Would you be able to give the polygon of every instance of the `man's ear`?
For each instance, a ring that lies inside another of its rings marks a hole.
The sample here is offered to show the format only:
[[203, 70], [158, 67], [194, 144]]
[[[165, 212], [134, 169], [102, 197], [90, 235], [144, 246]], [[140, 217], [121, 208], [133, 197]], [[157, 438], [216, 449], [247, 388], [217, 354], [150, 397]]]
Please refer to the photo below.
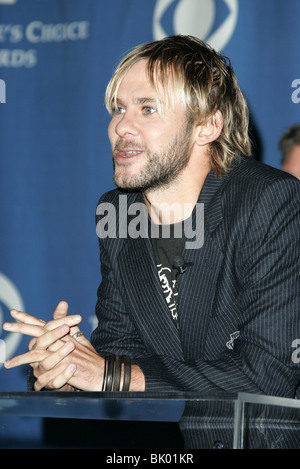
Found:
[[203, 124], [198, 125], [196, 129], [196, 135], [195, 139], [197, 144], [201, 146], [208, 144], [212, 142], [218, 138], [222, 131], [223, 127], [223, 117], [221, 111], [217, 110], [214, 115], [213, 115]]

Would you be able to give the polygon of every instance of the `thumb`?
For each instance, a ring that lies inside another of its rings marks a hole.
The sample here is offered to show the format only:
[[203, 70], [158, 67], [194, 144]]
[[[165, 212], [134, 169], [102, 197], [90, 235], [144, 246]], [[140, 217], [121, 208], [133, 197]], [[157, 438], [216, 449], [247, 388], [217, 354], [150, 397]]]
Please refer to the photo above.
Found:
[[[67, 316], [69, 307], [68, 303], [65, 301], [60, 301], [56, 307], [53, 313], [53, 319], [56, 320], [65, 318]], [[76, 333], [80, 332], [80, 330], [78, 326], [77, 325], [75, 326], [71, 326], [70, 329], [70, 335], [72, 336]]]
[[53, 313], [53, 319], [59, 319], [67, 316], [69, 306], [67, 302], [65, 301], [60, 301], [56, 307]]

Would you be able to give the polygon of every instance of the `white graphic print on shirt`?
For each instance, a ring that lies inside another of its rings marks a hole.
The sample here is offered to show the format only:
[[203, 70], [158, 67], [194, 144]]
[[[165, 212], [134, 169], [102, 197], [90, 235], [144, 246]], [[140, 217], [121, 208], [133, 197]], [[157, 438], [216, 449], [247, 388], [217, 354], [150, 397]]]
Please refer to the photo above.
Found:
[[172, 280], [171, 275], [171, 269], [167, 267], [163, 267], [162, 264], [157, 265], [159, 278], [165, 298], [170, 312], [172, 317], [176, 321], [178, 321], [177, 304], [177, 298], [178, 294], [177, 289], [177, 284], [176, 280]]

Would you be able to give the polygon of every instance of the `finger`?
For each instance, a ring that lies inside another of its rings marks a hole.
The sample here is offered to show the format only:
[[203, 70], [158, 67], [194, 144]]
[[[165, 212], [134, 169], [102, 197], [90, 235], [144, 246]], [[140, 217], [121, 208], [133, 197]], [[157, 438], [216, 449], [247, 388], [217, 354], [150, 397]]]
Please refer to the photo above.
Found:
[[[46, 322], [44, 320], [37, 318], [22, 311], [15, 310], [13, 309], [10, 313], [13, 318], [17, 321], [26, 324], [30, 325], [41, 326], [39, 327], [46, 325]], [[53, 320], [48, 322], [47, 327], [49, 324], [49, 328], [58, 327], [56, 326], [65, 323], [64, 319], [66, 316], [61, 314], [61, 316], [57, 315], [57, 320], [61, 319], [61, 321], [60, 322], [53, 326], [54, 321]], [[69, 316], [71, 323], [70, 325], [73, 325], [79, 323], [82, 319], [80, 315], [73, 315]], [[63, 311], [57, 307], [57, 311]], [[64, 304], [68, 304], [64, 302], [59, 303]], [[66, 312], [67, 310], [65, 306]]]
[[[67, 316], [69, 307], [68, 303], [65, 301], [61, 301], [57, 306], [53, 314], [53, 319], [56, 320], [63, 318], [64, 318]], [[72, 328], [70, 333], [73, 335], [81, 330], [76, 326], [72, 327], [72, 324], [71, 326]]]
[[69, 307], [67, 302], [63, 301], [59, 302], [53, 313], [53, 319], [59, 319], [67, 316], [68, 310]]
[[[52, 344], [52, 345], [47, 347], [48, 350], [52, 351], [56, 351], [62, 344], [63, 343], [59, 340]], [[33, 350], [37, 348], [37, 338], [34, 337], [29, 343], [28, 345], [28, 349], [29, 351]]]
[[[24, 312], [15, 310], [11, 310], [10, 314], [18, 322], [14, 323], [7, 322], [3, 324], [3, 329], [12, 332], [20, 332], [26, 335], [38, 336], [42, 334], [43, 328], [45, 321], [36, 318]], [[17, 324], [27, 324], [21, 331], [19, 325]]]
[[4, 330], [11, 332], [21, 333], [25, 335], [29, 335], [34, 337], [38, 337], [42, 335], [45, 331], [43, 326], [37, 326], [30, 324], [18, 323], [20, 322], [12, 323], [7, 322], [2, 325]]
[[45, 333], [36, 339], [36, 342], [34, 348], [37, 349], [47, 349], [58, 341], [59, 341], [69, 334], [70, 330], [69, 326], [65, 324], [62, 325], [50, 331], [45, 332]]
[[[73, 328], [71, 333], [71, 337], [75, 340], [81, 343], [84, 343], [85, 341], [85, 337], [83, 332], [77, 327], [75, 328]], [[75, 331], [74, 333], [74, 329]]]
[[[95, 351], [94, 347], [92, 346], [90, 342], [85, 336], [81, 330], [77, 327], [75, 332], [73, 334], [73, 327], [71, 330], [71, 338], [76, 341], [94, 351]], [[74, 329], [75, 331], [75, 328]]]
[[21, 311], [13, 310], [11, 310], [11, 316], [19, 322], [22, 323], [30, 325], [40, 326], [45, 326], [49, 329], [56, 327], [61, 324], [66, 323], [65, 319], [67, 319], [67, 322], [71, 322], [70, 326], [71, 325], [78, 324], [81, 320], [82, 319], [80, 315], [71, 315], [67, 318], [64, 316], [58, 317], [57, 320], [60, 321], [56, 323], [56, 321], [52, 320], [46, 323], [44, 320], [36, 318], [28, 314]]
[[35, 337], [31, 339], [28, 345], [28, 347], [29, 351], [30, 351], [35, 348], [36, 340], [37, 340]]
[[45, 359], [40, 362], [40, 367], [39, 367], [42, 372], [50, 370], [54, 368], [75, 349], [75, 343], [71, 341], [68, 341], [68, 342], [62, 345], [56, 352], [52, 353], [45, 358]]
[[8, 360], [4, 363], [5, 368], [13, 368], [24, 364], [28, 364], [41, 361], [48, 356], [52, 352], [45, 350], [53, 343], [60, 339], [65, 335], [69, 333], [69, 328], [65, 325], [55, 330], [42, 335], [41, 337], [36, 340], [36, 348], [26, 353], [12, 358]]
[[[55, 351], [61, 346], [63, 342], [61, 340], [57, 340], [54, 344], [51, 344], [51, 345], [46, 348], [51, 351]], [[29, 351], [37, 348], [37, 338], [34, 338], [29, 342], [28, 347]]]
[[62, 318], [49, 321], [45, 326], [46, 331], [47, 330], [52, 330], [60, 326], [61, 325], [66, 324], [70, 327], [72, 327], [72, 328], [78, 324], [82, 321], [82, 317], [79, 315], [70, 315], [72, 316], [62, 317]]
[[14, 368], [21, 365], [26, 364], [37, 362], [44, 359], [50, 352], [46, 350], [34, 350], [18, 356], [16, 356], [10, 359], [5, 361], [4, 366], [7, 369]]
[[23, 323], [30, 324], [34, 325], [41, 326], [45, 324], [45, 321], [41, 319], [35, 317], [29, 314], [22, 311], [17, 311], [19, 310], [12, 309], [10, 312], [11, 316], [18, 321], [22, 322]]
[[72, 364], [67, 367], [59, 367], [49, 371], [39, 376], [34, 385], [35, 391], [39, 391], [46, 387], [49, 389], [59, 389], [63, 387], [72, 378], [76, 371], [76, 365]]
[[11, 323], [7, 322], [3, 324], [3, 329], [7, 331], [12, 332], [21, 333], [25, 335], [29, 335], [35, 337], [39, 337], [46, 333], [44, 332], [50, 331], [60, 326], [65, 324], [71, 327], [81, 322], [82, 318], [78, 315], [74, 315], [54, 321], [51, 321], [45, 325], [41, 325], [37, 326], [38, 325], [29, 324], [21, 322]]

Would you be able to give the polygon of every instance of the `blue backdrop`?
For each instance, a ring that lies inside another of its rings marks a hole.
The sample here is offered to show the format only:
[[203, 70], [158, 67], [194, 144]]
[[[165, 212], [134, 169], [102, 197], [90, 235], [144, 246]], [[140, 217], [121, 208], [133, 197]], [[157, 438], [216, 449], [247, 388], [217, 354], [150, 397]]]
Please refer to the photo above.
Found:
[[[15, 0], [0, 0], [0, 265], [0, 358], [26, 352], [28, 339], [2, 331], [3, 322], [9, 320], [9, 310], [13, 307], [50, 320], [54, 306], [62, 299], [69, 301], [71, 312], [83, 314], [82, 330], [89, 336], [95, 325], [94, 311], [97, 287], [100, 281], [98, 246], [94, 222], [94, 214], [99, 195], [113, 187], [110, 147], [107, 136], [108, 116], [104, 107], [105, 87], [122, 54], [135, 45], [177, 33], [192, 34], [205, 40], [230, 58], [250, 107], [256, 144], [255, 151], [256, 157], [273, 166], [280, 167], [279, 138], [290, 125], [300, 121], [300, 65], [299, 54], [300, 32], [300, 0]], [[0, 362], [0, 391], [26, 391], [26, 368], [6, 371]]]

